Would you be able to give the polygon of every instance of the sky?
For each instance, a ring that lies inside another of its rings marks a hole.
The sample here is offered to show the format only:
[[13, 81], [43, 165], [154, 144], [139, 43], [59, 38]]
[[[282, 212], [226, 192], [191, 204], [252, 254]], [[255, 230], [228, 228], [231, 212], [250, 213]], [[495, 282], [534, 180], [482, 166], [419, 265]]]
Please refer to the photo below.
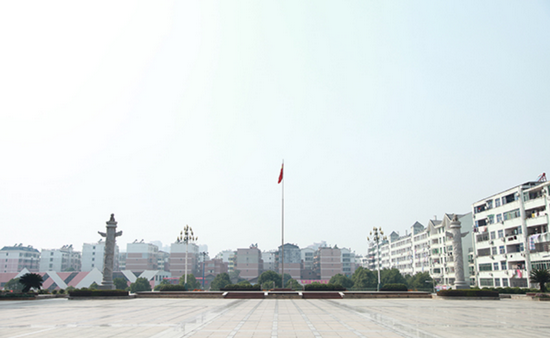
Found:
[[2, 1], [0, 9], [0, 246], [22, 243], [42, 250], [69, 244], [81, 251], [82, 243], [96, 242], [113, 212], [123, 236], [116, 239], [123, 252], [134, 239], [172, 244], [186, 224], [191, 226], [200, 244], [206, 244], [211, 256], [225, 249], [246, 248], [256, 242], [261, 250], [272, 250], [281, 244], [282, 185], [276, 182], [284, 159], [284, 209], [285, 241], [304, 247], [321, 240], [365, 254], [368, 234], [374, 226], [403, 234], [417, 221], [423, 224], [446, 213], [469, 213], [474, 202], [537, 177], [550, 169], [548, 150], [550, 125], [550, 3], [546, 1], [361, 1], [92, 1]]

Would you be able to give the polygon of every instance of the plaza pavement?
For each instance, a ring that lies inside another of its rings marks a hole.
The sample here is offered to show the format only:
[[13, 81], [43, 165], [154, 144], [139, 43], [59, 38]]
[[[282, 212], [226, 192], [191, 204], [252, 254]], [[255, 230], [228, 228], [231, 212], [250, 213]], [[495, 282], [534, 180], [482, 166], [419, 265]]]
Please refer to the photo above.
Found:
[[489, 301], [410, 299], [347, 299], [342, 300], [264, 299], [235, 300], [219, 299], [138, 299], [123, 300], [78, 300], [56, 299], [32, 301], [0, 301], [0, 337], [57, 337], [153, 337], [157, 338], [190, 337], [198, 338], [211, 337], [237, 338], [242, 337], [455, 337], [539, 337], [550, 336], [550, 302], [540, 302], [511, 300]]

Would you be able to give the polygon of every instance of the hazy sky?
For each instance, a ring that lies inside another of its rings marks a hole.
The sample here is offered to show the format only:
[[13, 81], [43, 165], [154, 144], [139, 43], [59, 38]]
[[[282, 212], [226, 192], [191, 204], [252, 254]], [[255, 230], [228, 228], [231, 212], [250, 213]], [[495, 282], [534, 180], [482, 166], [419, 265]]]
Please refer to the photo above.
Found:
[[134, 240], [173, 242], [185, 224], [189, 224], [212, 255], [224, 249], [235, 249], [257, 243], [262, 251], [276, 248], [281, 242], [281, 185], [276, 184], [283, 157], [285, 162], [285, 241], [303, 246], [323, 240], [365, 254], [367, 233], [374, 226], [405, 232], [416, 220], [425, 225], [436, 214], [469, 212], [473, 202], [529, 180], [550, 169], [550, 2], [544, 1], [198, 1], [190, 2], [82, 1], [3, 1], [0, 5], [0, 246], [21, 243], [40, 249], [72, 244], [80, 251], [84, 242], [95, 242], [113, 212], [124, 235], [117, 240], [122, 250]]

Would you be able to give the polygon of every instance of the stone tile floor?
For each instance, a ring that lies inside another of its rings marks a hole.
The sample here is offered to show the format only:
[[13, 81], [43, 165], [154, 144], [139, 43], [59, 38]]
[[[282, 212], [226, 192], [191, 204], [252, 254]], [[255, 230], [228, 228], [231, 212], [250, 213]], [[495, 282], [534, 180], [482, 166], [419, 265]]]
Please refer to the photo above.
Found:
[[515, 300], [485, 301], [414, 299], [284, 300], [167, 299], [92, 300], [51, 299], [35, 301], [0, 301], [0, 337], [151, 337], [162, 338], [183, 337], [206, 338], [226, 337], [230, 338], [275, 337], [513, 337], [542, 337], [550, 335], [550, 302], [519, 301]]

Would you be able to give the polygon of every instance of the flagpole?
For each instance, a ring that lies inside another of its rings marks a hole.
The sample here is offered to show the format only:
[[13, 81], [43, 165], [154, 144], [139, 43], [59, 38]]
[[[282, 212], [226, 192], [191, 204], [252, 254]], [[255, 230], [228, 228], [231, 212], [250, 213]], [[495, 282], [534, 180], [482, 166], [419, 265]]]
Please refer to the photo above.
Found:
[[[282, 185], [282, 244], [281, 248], [282, 256], [282, 285], [281, 289], [285, 287], [284, 282], [284, 178], [283, 176]], [[284, 170], [284, 158], [283, 161], [282, 170]]]

